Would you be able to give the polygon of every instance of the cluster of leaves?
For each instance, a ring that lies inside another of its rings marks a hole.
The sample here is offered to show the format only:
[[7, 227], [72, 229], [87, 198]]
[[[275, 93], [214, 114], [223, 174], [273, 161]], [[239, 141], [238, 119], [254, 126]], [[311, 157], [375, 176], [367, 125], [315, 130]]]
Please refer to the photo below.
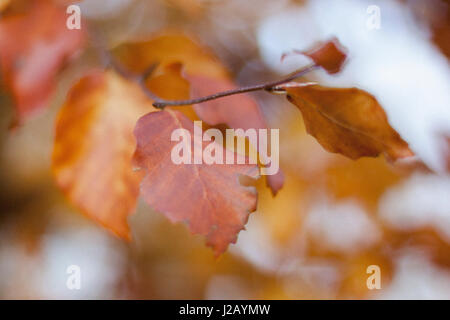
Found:
[[[192, 233], [204, 235], [217, 255], [223, 253], [244, 227], [250, 214], [257, 208], [257, 196], [254, 188], [242, 185], [239, 179], [242, 175], [257, 178], [258, 166], [249, 164], [210, 164], [174, 165], [170, 159], [170, 152], [174, 144], [169, 137], [174, 129], [183, 128], [193, 132], [195, 119], [200, 119], [210, 126], [226, 125], [231, 128], [268, 128], [258, 105], [248, 94], [230, 95], [190, 105], [158, 108], [164, 101], [181, 100], [209, 95], [225, 91], [239, 91], [228, 72], [213, 54], [185, 35], [171, 32], [159, 34], [144, 42], [125, 44], [115, 50], [114, 54], [128, 72], [112, 67], [94, 70], [78, 81], [71, 89], [57, 117], [52, 162], [52, 168], [56, 182], [71, 202], [86, 215], [122, 238], [131, 238], [127, 218], [134, 211], [139, 194], [153, 208], [162, 213], [173, 222], [185, 222]], [[18, 12], [7, 8], [0, 22], [0, 64], [2, 77], [14, 100], [16, 108], [16, 125], [22, 123], [30, 116], [45, 107], [53, 90], [56, 77], [68, 61], [89, 44], [85, 30], [69, 30], [65, 27], [66, 17], [65, 10], [48, 0], [27, 2]], [[328, 88], [312, 83], [293, 82], [302, 69], [284, 80], [256, 87], [267, 91], [284, 94], [289, 101], [300, 109], [308, 132], [327, 150], [355, 159], [365, 156], [374, 157], [383, 154], [389, 159], [394, 160], [412, 155], [408, 145], [389, 124], [385, 112], [373, 96], [358, 88]], [[340, 71], [346, 59], [345, 49], [334, 39], [302, 53], [313, 60], [313, 68], [319, 67], [332, 74]], [[267, 177], [267, 185], [275, 196], [283, 185], [283, 172]], [[207, 145], [193, 145], [192, 148], [204, 149]], [[224, 154], [233, 152], [221, 146], [215, 146], [223, 149]], [[148, 74], [149, 66], [153, 66], [152, 73]], [[16, 41], [20, 34], [22, 42]], [[243, 157], [235, 152], [234, 157]]]

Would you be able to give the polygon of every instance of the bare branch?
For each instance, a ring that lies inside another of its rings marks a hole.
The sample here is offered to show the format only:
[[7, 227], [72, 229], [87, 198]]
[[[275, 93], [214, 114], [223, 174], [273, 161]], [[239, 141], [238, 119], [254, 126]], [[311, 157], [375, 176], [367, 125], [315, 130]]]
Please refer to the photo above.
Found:
[[167, 100], [161, 99], [148, 89], [146, 85], [146, 81], [156, 69], [158, 65], [157, 63], [151, 65], [141, 74], [136, 74], [126, 69], [119, 63], [116, 60], [107, 48], [107, 47], [103, 40], [104, 38], [93, 28], [89, 28], [89, 33], [93, 46], [97, 51], [105, 67], [114, 69], [117, 72], [124, 77], [139, 84], [144, 93], [153, 101], [153, 106], [157, 108], [162, 109], [167, 106], [182, 106], [196, 104], [217, 99], [228, 96], [262, 90], [270, 91], [277, 86], [284, 84], [301, 77], [319, 67], [317, 64], [311, 64], [295, 71], [281, 79], [276, 81], [268, 82], [255, 85], [246, 86], [231, 90], [229, 90], [202, 97], [184, 100]]
[[198, 98], [183, 100], [176, 100], [172, 101], [164, 100], [157, 100], [152, 104], [157, 108], [163, 108], [166, 106], [180, 106], [187, 105], [196, 104], [232, 95], [255, 91], [264, 90], [270, 90], [274, 87], [286, 83], [303, 76], [308, 73], [319, 67], [315, 64], [311, 64], [303, 68], [299, 69], [280, 80], [254, 85], [242, 87], [236, 89], [220, 92], [210, 95]]

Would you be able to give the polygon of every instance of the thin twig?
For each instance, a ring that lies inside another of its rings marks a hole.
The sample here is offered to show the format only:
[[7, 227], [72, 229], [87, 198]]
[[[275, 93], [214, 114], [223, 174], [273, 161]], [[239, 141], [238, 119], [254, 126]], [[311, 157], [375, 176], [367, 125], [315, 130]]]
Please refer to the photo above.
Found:
[[202, 97], [184, 100], [167, 100], [161, 99], [147, 88], [146, 83], [147, 78], [151, 76], [157, 67], [157, 63], [151, 65], [141, 74], [136, 74], [126, 69], [122, 64], [118, 63], [111, 53], [104, 42], [103, 39], [94, 28], [89, 28], [89, 34], [93, 45], [98, 52], [104, 66], [113, 69], [124, 77], [139, 84], [141, 88], [148, 97], [154, 101], [153, 106], [157, 108], [162, 109], [167, 106], [182, 106], [196, 104], [228, 96], [255, 91], [264, 90], [269, 91], [278, 86], [284, 84], [301, 77], [319, 67], [315, 64], [311, 64], [295, 71], [281, 79], [276, 81], [268, 82], [255, 85], [246, 86], [235, 89], [225, 91]]
[[206, 96], [192, 99], [182, 100], [176, 100], [172, 101], [164, 100], [159, 99], [152, 104], [157, 108], [163, 108], [166, 106], [181, 106], [201, 103], [204, 102], [224, 97], [232, 95], [261, 90], [268, 90], [272, 89], [272, 88], [291, 81], [300, 77], [312, 71], [318, 67], [316, 64], [311, 64], [303, 68], [299, 69], [283, 78], [283, 79], [271, 82], [248, 86], [221, 92]]

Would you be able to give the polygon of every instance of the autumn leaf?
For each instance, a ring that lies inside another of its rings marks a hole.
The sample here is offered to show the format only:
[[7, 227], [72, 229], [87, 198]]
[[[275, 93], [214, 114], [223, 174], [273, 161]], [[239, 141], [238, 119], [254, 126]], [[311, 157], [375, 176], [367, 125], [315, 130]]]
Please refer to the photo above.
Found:
[[[241, 128], [245, 130], [250, 128], [259, 129], [268, 128], [257, 103], [250, 96], [243, 94], [220, 98], [220, 99], [208, 101], [194, 105], [194, 109], [200, 118], [211, 125], [227, 124], [230, 128]], [[185, 75], [191, 86], [191, 97], [200, 97], [205, 96], [219, 92], [236, 89], [237, 87], [233, 82], [227, 79], [218, 79], [205, 76], [193, 75]]]
[[159, 98], [171, 100], [172, 99], [188, 99], [189, 97], [190, 86], [188, 81], [181, 76], [181, 71], [184, 66], [180, 63], [173, 63], [164, 66], [161, 73], [146, 80], [146, 86], [152, 93], [157, 94]]
[[[121, 60], [134, 72], [142, 72], [149, 66], [157, 63], [162, 66], [172, 65], [177, 63], [183, 66], [179, 70], [180, 74], [188, 80], [190, 85], [190, 94], [193, 98], [231, 89], [236, 88], [227, 71], [210, 51], [202, 47], [185, 35], [173, 33], [168, 33], [153, 38], [147, 42], [127, 44], [117, 49], [117, 53]], [[211, 125], [226, 124], [232, 128], [240, 128], [244, 129], [251, 128], [266, 128], [267, 126], [258, 105], [250, 96], [243, 94], [202, 103], [193, 107], [200, 118]]]
[[[267, 128], [266, 122], [257, 103], [248, 95], [240, 94], [209, 101], [194, 105], [194, 109], [199, 117], [210, 125], [226, 124], [230, 127], [236, 129], [240, 128], [246, 130], [251, 128], [256, 129], [263, 129]], [[229, 80], [225, 79], [216, 79], [204, 76], [186, 75], [191, 87], [191, 96], [196, 97], [209, 95], [218, 92], [236, 89], [238, 87]], [[276, 174], [272, 175], [266, 176], [267, 185], [271, 190], [273, 195], [276, 195], [283, 186], [284, 182], [284, 175], [281, 169]], [[249, 141], [257, 149], [259, 146], [257, 141]]]
[[302, 52], [305, 55], [312, 59], [314, 63], [320, 66], [330, 74], [336, 73], [340, 71], [347, 57], [346, 50], [340, 43], [337, 38], [333, 38], [333, 39], [317, 45], [312, 49], [308, 51]]
[[[183, 66], [177, 70], [181, 76], [189, 81], [190, 98], [194, 98], [237, 88], [226, 69], [222, 65], [214, 54], [207, 49], [202, 47], [185, 35], [171, 32], [159, 35], [146, 42], [128, 44], [118, 48], [117, 53], [121, 60], [134, 72], [142, 72], [151, 65], [157, 63], [163, 66], [178, 64]], [[250, 128], [259, 129], [268, 127], [259, 106], [251, 96], [246, 94], [240, 94], [198, 104], [193, 106], [196, 113], [200, 119], [213, 126], [223, 124], [235, 129], [240, 128], [246, 130]], [[277, 174], [267, 177], [267, 183], [274, 195], [281, 189], [284, 183], [284, 175], [280, 169]], [[252, 145], [257, 149], [258, 144], [251, 140]]]
[[[205, 142], [195, 143], [194, 123], [179, 111], [167, 110], [148, 114], [139, 119], [135, 129], [137, 144], [134, 160], [137, 166], [145, 169], [146, 175], [141, 184], [141, 194], [147, 203], [156, 210], [163, 213], [173, 222], [186, 222], [191, 232], [205, 236], [207, 241], [207, 245], [212, 247], [217, 255], [223, 253], [227, 248], [229, 244], [235, 242], [239, 231], [243, 229], [248, 219], [249, 214], [256, 209], [257, 197], [254, 188], [241, 185], [239, 181], [239, 175], [257, 177], [258, 169], [256, 165], [244, 164], [205, 164], [175, 164], [171, 158], [171, 153], [177, 142], [170, 140], [175, 129], [184, 129], [183, 139], [190, 137], [190, 141], [184, 141], [186, 146], [194, 151], [186, 155], [192, 160], [196, 152], [206, 152], [206, 148], [214, 147], [222, 150], [224, 156], [232, 151], [225, 149], [217, 142]], [[232, 153], [235, 159], [243, 156]]]
[[56, 6], [50, 1], [39, 0], [30, 2], [27, 12], [19, 14], [7, 15], [0, 20], [0, 63], [2, 76], [7, 87], [11, 92], [14, 99], [16, 110], [16, 122], [20, 123], [27, 117], [45, 107], [53, 90], [55, 78], [68, 59], [82, 46], [84, 35], [83, 31], [67, 29], [66, 24], [67, 17], [64, 9]]
[[282, 55], [281, 60], [283, 60], [288, 56], [292, 54], [299, 54], [304, 55], [308, 57], [313, 60], [314, 64], [323, 68], [326, 72], [330, 74], [334, 74], [338, 72], [342, 69], [343, 65], [347, 58], [347, 49], [341, 44], [337, 38], [333, 38], [327, 41], [318, 43], [319, 44], [314, 45], [312, 49], [306, 51], [294, 50], [290, 53], [286, 53]]
[[9, 5], [10, 4], [10, 0], [0, 0], [0, 12], [1, 12], [6, 9]]
[[133, 129], [139, 117], [147, 113], [155, 110], [139, 86], [124, 79], [112, 72], [102, 72], [98, 71], [83, 78], [72, 88], [64, 105], [60, 111], [56, 121], [55, 141], [52, 158], [52, 169], [58, 186], [62, 189], [70, 201], [86, 215], [121, 237], [129, 238], [128, 216], [133, 212], [139, 192], [139, 184], [142, 177], [141, 173], [133, 171], [131, 160], [135, 147]]
[[228, 76], [227, 70], [221, 65], [217, 59], [208, 49], [200, 47], [197, 43], [181, 33], [173, 32], [167, 32], [155, 35], [147, 41], [141, 42], [129, 43], [119, 46], [115, 51], [120, 60], [132, 71], [138, 73], [142, 72], [155, 63], [162, 65], [177, 63], [181, 63], [184, 67], [186, 73], [191, 74], [199, 74], [212, 77], [224, 77]]
[[328, 151], [344, 155], [352, 159], [356, 159], [364, 156], [375, 157], [382, 153], [389, 159], [395, 160], [413, 155], [407, 144], [389, 124], [386, 114], [375, 98], [365, 91], [355, 88], [328, 88], [317, 85], [294, 83], [281, 86], [279, 90], [285, 90], [288, 100], [298, 107], [302, 113], [307, 131]]

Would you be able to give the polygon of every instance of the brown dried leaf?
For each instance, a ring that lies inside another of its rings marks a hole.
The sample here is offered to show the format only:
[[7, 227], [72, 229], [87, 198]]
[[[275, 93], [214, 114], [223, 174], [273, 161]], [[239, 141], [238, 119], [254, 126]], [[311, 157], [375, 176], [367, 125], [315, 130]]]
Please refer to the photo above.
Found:
[[[139, 119], [135, 129], [137, 145], [134, 157], [135, 163], [146, 171], [146, 175], [141, 184], [141, 193], [147, 203], [156, 210], [162, 212], [173, 222], [186, 222], [191, 232], [205, 236], [207, 240], [207, 245], [212, 247], [217, 255], [223, 253], [230, 243], [234, 243], [240, 230], [244, 229], [250, 213], [256, 209], [257, 197], [254, 188], [242, 186], [238, 180], [240, 175], [256, 177], [258, 170], [256, 165], [242, 164], [176, 164], [171, 159], [172, 148], [180, 142], [171, 141], [172, 132], [177, 129], [186, 129], [190, 134], [192, 140], [185, 145], [193, 150], [190, 156], [193, 163], [194, 152], [202, 152], [207, 145], [213, 144], [222, 149], [224, 155], [231, 152], [215, 142], [194, 143], [194, 123], [178, 111], [167, 110], [165, 111], [148, 114]], [[234, 157], [242, 157], [235, 153]]]
[[[135, 72], [141, 72], [153, 64], [159, 63], [164, 69], [168, 66], [172, 66], [178, 63], [182, 64], [184, 70], [177, 70], [189, 81], [191, 98], [198, 97], [236, 88], [227, 71], [213, 54], [208, 50], [202, 47], [185, 35], [174, 33], [166, 33], [155, 37], [147, 42], [124, 45], [117, 50], [118, 55], [125, 64]], [[210, 125], [224, 124], [235, 129], [241, 128], [245, 130], [249, 128], [267, 128], [267, 124], [258, 105], [250, 95], [240, 94], [194, 105], [194, 109], [199, 118]], [[275, 195], [283, 185], [284, 176], [281, 170], [276, 175], [267, 177], [268, 185]], [[184, 91], [183, 84], [178, 81], [174, 86]], [[162, 91], [168, 92], [168, 89]]]
[[[251, 128], [258, 129], [263, 129], [267, 128], [267, 124], [257, 103], [249, 95], [243, 94], [239, 94], [221, 98], [194, 105], [194, 109], [199, 118], [211, 125], [225, 124], [232, 128], [236, 129], [240, 128], [246, 130]], [[191, 95], [194, 97], [206, 96], [215, 93], [230, 90], [237, 88], [230, 80], [224, 79], [218, 79], [204, 76], [186, 75], [191, 87]], [[270, 175], [266, 177], [267, 185], [271, 190], [274, 197], [284, 185], [284, 175], [281, 169], [274, 175]], [[255, 148], [259, 147], [257, 141], [249, 141]]]
[[347, 51], [340, 43], [336, 37], [332, 39], [319, 45], [308, 51], [302, 53], [310, 58], [318, 65], [324, 69], [327, 73], [332, 74], [336, 73], [340, 71], [346, 59], [347, 55], [346, 53]]
[[280, 88], [286, 91], [288, 100], [298, 107], [302, 114], [308, 133], [315, 137], [322, 146], [328, 151], [342, 154], [352, 159], [356, 159], [365, 156], [375, 157], [382, 153], [388, 158], [393, 160], [414, 155], [407, 144], [389, 124], [386, 114], [375, 98], [365, 91], [355, 88], [329, 88], [316, 85], [298, 83], [285, 85]]

